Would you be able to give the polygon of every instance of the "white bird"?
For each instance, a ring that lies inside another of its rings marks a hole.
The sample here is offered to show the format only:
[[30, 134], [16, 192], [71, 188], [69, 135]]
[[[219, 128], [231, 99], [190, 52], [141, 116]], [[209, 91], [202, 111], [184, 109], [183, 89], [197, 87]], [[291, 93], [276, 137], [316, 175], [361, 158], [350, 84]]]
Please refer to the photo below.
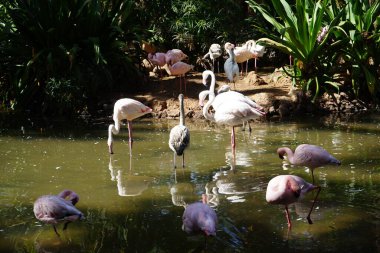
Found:
[[132, 144], [133, 141], [132, 136], [132, 120], [148, 113], [152, 113], [152, 109], [150, 107], [146, 106], [140, 102], [132, 99], [126, 98], [122, 98], [115, 102], [113, 116], [114, 124], [110, 124], [108, 130], [108, 139], [107, 143], [109, 148], [109, 153], [113, 155], [113, 139], [112, 134], [118, 134], [120, 130], [120, 124], [123, 119], [127, 120], [129, 136], [129, 142], [130, 154], [131, 156]]
[[171, 129], [169, 139], [169, 145], [170, 149], [174, 152], [173, 165], [175, 169], [176, 167], [176, 155], [179, 156], [183, 155], [182, 156], [182, 167], [184, 167], [184, 151], [188, 146], [190, 142], [190, 133], [189, 129], [185, 126], [184, 103], [184, 98], [183, 94], [179, 94], [178, 99], [179, 99], [180, 109], [180, 123]]
[[[203, 59], [205, 59], [209, 56], [212, 61], [212, 71], [214, 71], [215, 63], [215, 59], [216, 59], [222, 55], [222, 50], [220, 45], [218, 44], [212, 44], [209, 49], [208, 53], [205, 55], [204, 55]], [[218, 64], [218, 68], [217, 69], [219, 73], [219, 61], [216, 63]]]
[[254, 40], [249, 40], [241, 47], [235, 47], [234, 51], [237, 63], [242, 63], [246, 61], [247, 62], [246, 67], [246, 75], [248, 71], [248, 62], [249, 60], [254, 58], [255, 60], [255, 71], [257, 67], [257, 58], [261, 57], [263, 56], [265, 51], [265, 47], [257, 44]]
[[[205, 118], [209, 120], [214, 121], [218, 124], [222, 124], [227, 125], [232, 127], [231, 140], [231, 146], [233, 154], [235, 154], [235, 133], [234, 128], [235, 126], [243, 124], [243, 122], [248, 120], [257, 118], [266, 114], [262, 111], [262, 107], [258, 105], [251, 100], [247, 100], [243, 94], [239, 95], [232, 91], [226, 92], [220, 94], [215, 97], [214, 89], [215, 87], [215, 82], [212, 82], [210, 86], [209, 95], [209, 100], [206, 104], [203, 109], [203, 114]], [[202, 75], [203, 75], [203, 80], [207, 79], [207, 75], [213, 75], [212, 71], [204, 71]], [[216, 103], [214, 108], [215, 112], [214, 114], [210, 113], [209, 108]], [[240, 97], [243, 96], [242, 100], [236, 97]]]
[[165, 60], [168, 65], [172, 65], [183, 60], [187, 59], [188, 57], [182, 50], [178, 49], [171, 49], [170, 51], [169, 49], [165, 55]]
[[225, 61], [224, 66], [224, 68], [228, 81], [234, 83], [234, 90], [235, 88], [235, 81], [238, 79], [239, 75], [239, 67], [236, 61], [236, 60], [234, 52], [234, 45], [228, 42], [225, 45], [225, 49], [228, 53], [229, 54], [229, 58]]
[[186, 73], [187, 73], [194, 68], [194, 66], [180, 61], [178, 62], [177, 62], [171, 66], [167, 64], [164, 65], [164, 67], [167, 72], [170, 76], [179, 76], [180, 88], [180, 93], [182, 93], [182, 78], [184, 79], [185, 93], [186, 95], [186, 76], [185, 78]]

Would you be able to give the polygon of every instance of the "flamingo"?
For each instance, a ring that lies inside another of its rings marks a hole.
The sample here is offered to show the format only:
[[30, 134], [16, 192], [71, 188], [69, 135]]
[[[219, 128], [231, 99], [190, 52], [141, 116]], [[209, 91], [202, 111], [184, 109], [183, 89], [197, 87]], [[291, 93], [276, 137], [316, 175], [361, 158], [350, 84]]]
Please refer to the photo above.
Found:
[[180, 80], [179, 79], [180, 85], [180, 93], [182, 93], [182, 84], [181, 80], [183, 76], [184, 81], [185, 91], [186, 94], [186, 76], [185, 78], [186, 73], [187, 73], [194, 68], [194, 66], [180, 61], [178, 62], [177, 62], [171, 66], [170, 66], [167, 64], [164, 65], [164, 67], [167, 72], [170, 76], [179, 76]]
[[[212, 61], [212, 71], [214, 71], [214, 69], [215, 59], [216, 59], [221, 56], [222, 52], [221, 46], [218, 44], [212, 44], [209, 49], [208, 53], [205, 55], [204, 55], [203, 59], [205, 59], [209, 56]], [[218, 70], [219, 73], [219, 62], [217, 62], [218, 66], [217, 70]]]
[[[215, 97], [214, 89], [215, 87], [215, 82], [216, 81], [212, 81], [209, 92], [209, 100], [206, 104], [203, 109], [203, 114], [205, 118], [211, 121], [214, 121], [218, 124], [223, 124], [231, 126], [232, 129], [231, 134], [231, 146], [233, 154], [235, 154], [235, 126], [243, 124], [243, 122], [248, 120], [257, 118], [261, 116], [265, 115], [261, 106], [258, 105], [251, 100], [245, 98], [245, 96], [240, 93], [232, 91], [226, 92], [220, 94]], [[210, 75], [215, 79], [213, 72], [205, 70], [202, 74], [203, 80], [207, 79], [207, 75]], [[215, 112], [214, 114], [209, 113], [209, 107], [213, 105]], [[243, 96], [243, 99], [236, 98]]]
[[178, 62], [183, 60], [188, 59], [188, 57], [182, 50], [178, 49], [171, 49], [170, 51], [169, 49], [165, 55], [165, 62], [169, 65], [173, 65]]
[[79, 200], [79, 196], [74, 192], [70, 190], [65, 190], [57, 195], [45, 195], [40, 197], [34, 202], [34, 206], [33, 210], [36, 218], [41, 221], [48, 224], [52, 224], [55, 232], [60, 237], [55, 225], [59, 222], [65, 222], [63, 230], [66, 230], [69, 223], [78, 220], [84, 219], [83, 214], [74, 206]]
[[319, 146], [308, 144], [301, 144], [296, 148], [294, 153], [290, 148], [286, 147], [282, 147], [277, 150], [278, 155], [283, 160], [286, 153], [287, 158], [291, 164], [300, 166], [304, 166], [308, 167], [311, 171], [313, 183], [314, 185], [314, 178], [313, 171], [315, 168], [327, 165], [339, 165], [342, 163], [334, 157], [324, 149]]
[[[249, 40], [241, 47], [235, 47], [234, 52], [236, 58], [236, 62], [239, 63], [247, 62], [246, 67], [246, 75], [248, 71], [248, 62], [249, 60], [254, 58], [255, 60], [255, 71], [257, 67], [257, 61], [256, 63], [257, 58], [262, 57], [265, 51], [265, 47], [260, 45], [257, 45], [255, 41], [253, 40]], [[241, 69], [241, 75], [242, 73], [243, 69], [242, 71]]]
[[189, 234], [198, 233], [202, 233], [206, 236], [215, 236], [216, 234], [217, 219], [217, 215], [211, 207], [204, 203], [199, 202], [195, 202], [185, 207], [185, 210], [182, 217], [183, 221], [182, 230]]
[[[161, 66], [162, 68], [166, 63], [166, 54], [161, 52], [157, 52], [155, 53], [150, 53], [148, 54], [148, 58], [151, 63], [157, 67], [157, 69], [161, 70]], [[161, 73], [160, 74], [161, 76]]]
[[174, 154], [173, 163], [175, 169], [176, 167], [176, 155], [181, 156], [182, 154], [182, 167], [184, 167], [184, 151], [188, 146], [190, 142], [190, 133], [189, 129], [185, 126], [184, 103], [184, 98], [183, 94], [179, 94], [178, 99], [179, 99], [180, 109], [180, 123], [171, 129], [170, 133], [169, 142], [169, 146], [171, 150], [173, 150]]
[[312, 224], [312, 221], [310, 217], [312, 211], [316, 200], [321, 190], [321, 186], [316, 186], [307, 182], [300, 177], [292, 175], [280, 175], [271, 179], [268, 184], [266, 194], [266, 201], [271, 204], [280, 204], [285, 205], [285, 212], [288, 224], [288, 228], [290, 229], [292, 225], [291, 222], [288, 209], [288, 205], [298, 201], [300, 199], [307, 193], [313, 190], [317, 190], [317, 193], [313, 201], [313, 203], [308, 214], [307, 219], [309, 224]]
[[130, 154], [131, 156], [132, 145], [133, 141], [132, 136], [132, 120], [133, 120], [153, 111], [150, 107], [146, 106], [140, 102], [133, 99], [128, 98], [124, 98], [116, 101], [114, 108], [113, 116], [114, 124], [110, 124], [108, 130], [108, 139], [107, 143], [109, 148], [109, 153], [113, 155], [113, 139], [112, 134], [118, 134], [120, 130], [120, 124], [121, 120], [125, 119], [127, 120], [129, 137], [129, 142]]
[[224, 65], [224, 69], [227, 76], [227, 78], [229, 82], [233, 82], [234, 86], [234, 90], [235, 88], [235, 81], [238, 79], [239, 75], [239, 67], [236, 61], [234, 50], [235, 46], [232, 44], [228, 42], [225, 45], [225, 49], [228, 53], [229, 54], [229, 58], [225, 61]]

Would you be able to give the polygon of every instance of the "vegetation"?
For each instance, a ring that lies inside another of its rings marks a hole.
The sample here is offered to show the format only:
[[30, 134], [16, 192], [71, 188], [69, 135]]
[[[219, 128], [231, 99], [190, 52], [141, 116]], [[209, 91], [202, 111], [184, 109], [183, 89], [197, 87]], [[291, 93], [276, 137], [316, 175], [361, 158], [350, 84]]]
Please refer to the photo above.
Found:
[[380, 1], [362, 0], [337, 1], [333, 0], [281, 0], [263, 1], [247, 0], [247, 2], [236, 0], [218, 1], [185, 0], [155, 1], [141, 0], [137, 1], [127, 0], [0, 0], [0, 99], [3, 109], [23, 110], [27, 109], [44, 114], [78, 113], [84, 110], [94, 110], [101, 97], [108, 93], [126, 91], [137, 88], [145, 79], [140, 67], [141, 61], [146, 56], [139, 46], [143, 40], [153, 43], [161, 51], [173, 48], [180, 48], [190, 55], [192, 62], [204, 54], [211, 43], [238, 42], [261, 38], [261, 42], [292, 56], [294, 60], [293, 70], [287, 73], [292, 75], [298, 84], [313, 94], [313, 98], [320, 96], [323, 91], [332, 92], [347, 90], [360, 97], [377, 102], [380, 94]]

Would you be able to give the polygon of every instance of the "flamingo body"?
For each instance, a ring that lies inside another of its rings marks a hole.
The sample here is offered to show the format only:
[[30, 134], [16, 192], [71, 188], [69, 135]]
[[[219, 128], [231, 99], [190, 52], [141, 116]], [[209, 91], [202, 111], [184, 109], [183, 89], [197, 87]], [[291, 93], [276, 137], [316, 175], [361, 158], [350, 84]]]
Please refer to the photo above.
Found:
[[[222, 54], [222, 50], [220, 45], [218, 44], [212, 44], [209, 49], [208, 53], [203, 57], [204, 59], [208, 57], [212, 60], [212, 64], [213, 70], [214, 72], [214, 68], [215, 60], [221, 56]], [[218, 64], [218, 72], [219, 70], [219, 62]]]
[[180, 92], [182, 92], [182, 83], [181, 79], [183, 78], [184, 79], [185, 91], [186, 93], [186, 79], [185, 77], [186, 73], [187, 73], [194, 68], [194, 66], [180, 61], [178, 62], [177, 62], [171, 66], [167, 64], [164, 67], [168, 74], [172, 76], [179, 76], [180, 80]]
[[206, 204], [199, 202], [193, 203], [187, 206], [184, 211], [182, 219], [183, 219], [183, 224], [182, 229], [186, 232], [190, 234], [199, 233], [203, 233], [207, 236], [216, 236], [217, 217], [216, 213], [211, 207]]
[[170, 132], [169, 141], [169, 145], [170, 149], [174, 152], [174, 160], [173, 158], [174, 167], [176, 167], [175, 159], [176, 155], [178, 156], [182, 156], [182, 165], [184, 168], [184, 151], [188, 146], [190, 142], [190, 133], [189, 129], [185, 126], [184, 103], [184, 98], [183, 94], [180, 94], [178, 98], [179, 98], [180, 110], [180, 124], [172, 128]]
[[271, 179], [268, 184], [266, 194], [266, 201], [271, 204], [278, 204], [285, 205], [285, 210], [289, 229], [291, 226], [291, 222], [288, 210], [288, 205], [294, 203], [303, 198], [305, 194], [313, 190], [317, 189], [318, 191], [317, 195], [316, 195], [311, 208], [307, 217], [309, 224], [312, 224], [310, 217], [313, 208], [316, 200], [321, 189], [319, 186], [315, 186], [307, 182], [300, 177], [292, 175], [280, 175]]
[[277, 150], [277, 152], [280, 158], [284, 159], [285, 154], [291, 164], [299, 166], [305, 166], [310, 168], [312, 174], [313, 182], [314, 182], [313, 170], [318, 167], [329, 165], [339, 165], [342, 163], [334, 157], [324, 149], [319, 146], [308, 144], [301, 144], [295, 149], [294, 153], [290, 148], [286, 147], [282, 147]]
[[[45, 195], [40, 197], [34, 202], [34, 206], [33, 210], [36, 218], [41, 221], [48, 224], [52, 224], [55, 231], [58, 236], [59, 236], [55, 226], [57, 224], [60, 222], [65, 222], [64, 231], [67, 227], [67, 224], [76, 220], [84, 218], [83, 214], [74, 206], [79, 200], [78, 195], [74, 192], [69, 190], [65, 190], [58, 195]], [[65, 199], [68, 197], [70, 199]]]
[[165, 65], [166, 63], [166, 55], [165, 53], [157, 52], [153, 54], [151, 53], [148, 54], [148, 58], [153, 64], [161, 67]]
[[147, 106], [136, 100], [127, 98], [123, 98], [115, 102], [113, 116], [114, 124], [109, 124], [108, 135], [108, 139], [107, 143], [109, 147], [109, 153], [113, 155], [113, 141], [112, 134], [118, 134], [120, 130], [120, 122], [125, 118], [128, 122], [128, 126], [129, 136], [130, 148], [132, 148], [132, 136], [131, 121], [148, 113], [152, 113], [152, 109]]
[[172, 65], [183, 60], [187, 59], [188, 57], [182, 50], [178, 49], [171, 49], [170, 51], [169, 49], [165, 55], [165, 61], [168, 65]]

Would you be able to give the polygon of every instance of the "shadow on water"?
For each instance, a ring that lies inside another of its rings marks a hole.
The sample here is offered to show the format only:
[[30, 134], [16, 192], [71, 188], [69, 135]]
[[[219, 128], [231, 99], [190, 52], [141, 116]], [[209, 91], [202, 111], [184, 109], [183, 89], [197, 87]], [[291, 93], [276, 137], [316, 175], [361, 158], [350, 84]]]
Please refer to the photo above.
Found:
[[[129, 156], [127, 130], [115, 137], [115, 154], [110, 156], [107, 151], [105, 126], [101, 129], [49, 129], [42, 133], [37, 130], [26, 129], [26, 133], [20, 133], [18, 129], [7, 129], [0, 132], [0, 166], [2, 173], [0, 184], [0, 252], [218, 252], [379, 252], [380, 237], [379, 197], [380, 187], [380, 162], [377, 151], [377, 129], [380, 121], [376, 118], [335, 126], [325, 126], [318, 122], [254, 123], [252, 135], [238, 130], [237, 135], [236, 163], [232, 171], [229, 132], [225, 129], [210, 125], [194, 126], [189, 122], [193, 142], [188, 150], [186, 168], [172, 169], [172, 153], [167, 144], [170, 127], [178, 121], [137, 121], [134, 125], [136, 130], [132, 157]], [[280, 174], [296, 174], [310, 182], [310, 173], [301, 167], [289, 166], [287, 170], [283, 169], [281, 160], [277, 157], [276, 149], [281, 146], [293, 147], [305, 142], [321, 145], [343, 161], [340, 167], [319, 168], [315, 170], [316, 182], [323, 187], [311, 217], [313, 225], [307, 223], [306, 216], [313, 198], [312, 194], [289, 208], [293, 224], [292, 230], [288, 232], [283, 206], [270, 205], [265, 202], [266, 183], [274, 176]], [[33, 216], [33, 202], [39, 196], [45, 194], [56, 194], [65, 188], [76, 190], [80, 197], [77, 208], [85, 214], [85, 220], [71, 224], [59, 239], [50, 226], [40, 223]], [[202, 194], [206, 194], [208, 203], [217, 213], [219, 221], [216, 238], [207, 238], [207, 246], [203, 236], [188, 236], [182, 229], [182, 216], [185, 204], [202, 200]]]

